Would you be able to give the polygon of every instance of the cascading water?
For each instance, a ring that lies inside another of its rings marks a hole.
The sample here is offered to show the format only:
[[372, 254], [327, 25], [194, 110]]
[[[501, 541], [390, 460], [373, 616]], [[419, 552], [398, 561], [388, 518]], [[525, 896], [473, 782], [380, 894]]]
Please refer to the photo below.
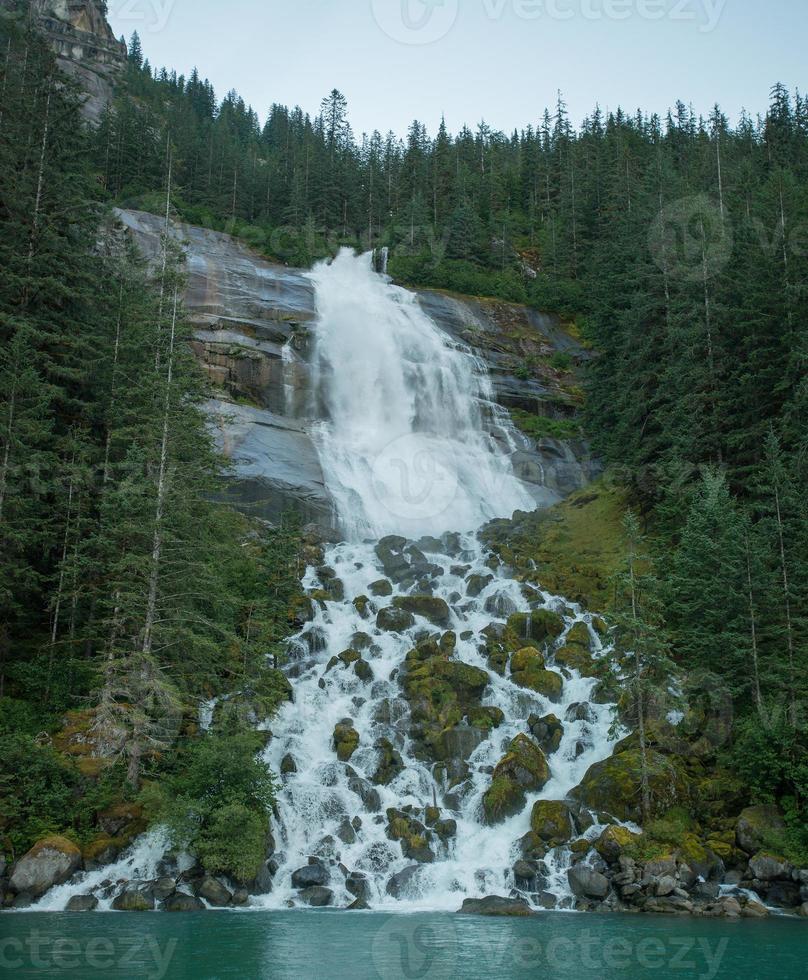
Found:
[[486, 430], [483, 416], [492, 414], [493, 397], [485, 366], [466, 349], [453, 345], [421, 309], [414, 294], [391, 285], [385, 277], [373, 273], [371, 253], [359, 257], [344, 249], [331, 264], [321, 264], [313, 272], [318, 316], [315, 359], [316, 416], [326, 419], [315, 432], [326, 482], [348, 540], [359, 540], [394, 533], [415, 537], [451, 529], [466, 531], [478, 528], [489, 519], [534, 507], [533, 497], [514, 475], [510, 459], [499, 450], [493, 433]]
[[[508, 419], [495, 407], [484, 365], [442, 333], [418, 306], [416, 298], [373, 271], [371, 256], [342, 252], [334, 262], [314, 270], [318, 316], [315, 358], [317, 445], [346, 541], [327, 550], [323, 568], [308, 570], [304, 584], [316, 599], [313, 619], [288, 648], [295, 698], [274, 720], [266, 760], [281, 778], [273, 829], [276, 845], [272, 893], [251, 899], [252, 908], [280, 908], [304, 904], [360, 905], [392, 910], [456, 910], [464, 898], [518, 892], [542, 907], [570, 908], [575, 903], [566, 878], [572, 855], [566, 847], [551, 849], [536, 867], [536, 881], [518, 880], [514, 869], [536, 800], [563, 800], [591, 765], [612, 754], [611, 707], [590, 703], [594, 682], [567, 668], [561, 693], [553, 701], [492, 670], [483, 648], [484, 631], [516, 614], [553, 609], [566, 624], [557, 646], [581, 622], [596, 657], [602, 645], [588, 615], [562, 599], [523, 587], [485, 550], [475, 533], [486, 521], [535, 506], [530, 491], [515, 477], [509, 456], [518, 447]], [[490, 733], [464, 722], [452, 732], [453, 745], [442, 765], [428, 760], [416, 741], [410, 707], [401, 688], [408, 654], [428, 637], [447, 644], [445, 657], [488, 678], [480, 706], [502, 720]], [[552, 714], [563, 720], [563, 738], [548, 759], [551, 776], [540, 792], [527, 792], [522, 810], [492, 827], [483, 820], [483, 801], [493, 770], [516, 735], [528, 732], [528, 718]], [[120, 861], [52, 890], [34, 907], [59, 911], [77, 890], [95, 895], [106, 910], [119, 880], [147, 881], [161, 874], [166, 837], [158, 828], [139, 840]], [[395, 607], [417, 595], [446, 603], [440, 629], [421, 616], [395, 624]], [[334, 742], [335, 727], [346, 721], [360, 739], [348, 762], [339, 761]], [[423, 840], [405, 852], [393, 822], [402, 818], [423, 831]], [[215, 701], [201, 706], [200, 727], [210, 727]], [[602, 829], [595, 823], [580, 835], [593, 839]], [[390, 771], [378, 778], [385, 757]]]
[[[316, 431], [321, 463], [347, 541], [328, 550], [325, 570], [309, 570], [305, 585], [318, 595], [315, 618], [289, 648], [296, 699], [273, 722], [274, 737], [265, 756], [274, 771], [285, 773], [277, 807], [274, 890], [258, 903], [274, 909], [307, 902], [306, 881], [327, 882], [333, 904], [346, 906], [359, 897], [373, 908], [456, 910], [463, 898], [508, 893], [517, 885], [512, 868], [519, 855], [516, 842], [529, 831], [531, 806], [538, 799], [563, 800], [591, 765], [611, 754], [611, 708], [588, 703], [595, 682], [568, 670], [559, 704], [494, 673], [481, 650], [482, 630], [514, 613], [547, 607], [564, 615], [567, 633], [578, 621], [586, 624], [596, 654], [601, 645], [586, 613], [547, 593], [527, 597], [521, 586], [493, 562], [473, 533], [488, 520], [535, 506], [529, 492], [513, 473], [508, 454], [516, 442], [494, 437], [486, 426], [507, 425], [491, 407], [492, 395], [483, 364], [444, 335], [419, 307], [415, 297], [372, 271], [372, 258], [343, 251], [334, 262], [314, 270], [318, 316], [315, 361], [319, 410], [326, 419]], [[483, 703], [502, 712], [505, 721], [488, 736], [466, 725], [458, 738], [472, 740], [448, 769], [416, 757], [409, 706], [402, 694], [401, 679], [407, 655], [426, 635], [452, 631], [457, 644], [452, 659], [486, 671], [490, 678]], [[523, 811], [493, 827], [484, 824], [482, 802], [494, 769], [514, 737], [527, 731], [527, 718], [554, 713], [565, 719], [562, 743], [550, 759], [551, 778], [540, 793], [529, 794]], [[377, 627], [377, 614], [416, 592], [444, 600], [451, 613], [438, 632], [425, 618], [392, 630]], [[565, 907], [573, 905], [566, 874], [570, 853], [561, 847], [547, 854], [533, 900]], [[372, 541], [385, 535], [423, 536], [409, 552], [422, 571], [390, 575]], [[391, 833], [390, 809], [440, 830], [426, 831], [430, 846], [414, 860]], [[337, 759], [333, 732], [343, 722], [360, 737], [348, 764]], [[392, 779], [378, 779], [380, 758], [391, 749], [400, 759]], [[294, 872], [316, 864], [314, 876]]]

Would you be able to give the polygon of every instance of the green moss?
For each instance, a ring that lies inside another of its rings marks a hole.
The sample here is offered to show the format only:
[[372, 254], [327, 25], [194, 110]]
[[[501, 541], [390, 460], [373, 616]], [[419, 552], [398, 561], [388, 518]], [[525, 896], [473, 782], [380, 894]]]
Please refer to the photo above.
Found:
[[542, 670], [528, 670], [515, 673], [511, 677], [517, 685], [541, 694], [554, 703], [560, 703], [563, 692], [563, 679], [560, 674], [553, 671], [540, 669]]
[[521, 811], [526, 801], [525, 792], [521, 787], [506, 776], [495, 777], [492, 784], [483, 797], [483, 807], [486, 823], [493, 825], [499, 823]]
[[555, 846], [568, 842], [573, 832], [573, 825], [569, 809], [564, 803], [557, 801], [538, 801], [533, 808], [531, 816], [531, 829], [534, 835], [550, 846]]
[[[552, 418], [527, 412], [513, 407], [511, 411], [511, 417], [518, 428], [531, 439], [538, 441], [547, 438], [563, 441], [580, 438], [582, 433], [580, 422], [573, 419], [562, 419]], [[526, 376], [531, 377], [533, 372], [528, 371]]]
[[555, 507], [527, 515], [520, 515], [513, 521], [496, 521], [482, 531], [483, 540], [505, 561], [513, 566], [525, 581], [535, 582], [550, 591], [582, 604], [590, 609], [606, 609], [612, 596], [610, 583], [625, 553], [625, 542], [622, 522], [627, 503], [624, 490], [601, 481], [574, 495]]

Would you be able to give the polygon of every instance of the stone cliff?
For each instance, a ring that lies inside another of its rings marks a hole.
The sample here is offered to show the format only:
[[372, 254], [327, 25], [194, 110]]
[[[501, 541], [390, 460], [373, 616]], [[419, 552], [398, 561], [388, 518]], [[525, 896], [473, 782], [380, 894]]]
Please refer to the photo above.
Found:
[[[125, 44], [115, 38], [106, 18], [106, 4], [100, 0], [30, 0], [30, 12], [57, 55], [60, 67], [69, 75], [75, 78], [85, 93], [84, 114], [90, 122], [97, 123], [112, 96], [115, 79], [125, 68], [127, 51]], [[20, 9], [17, 0], [0, 0], [0, 8], [10, 11]]]
[[[222, 448], [235, 464], [236, 477], [231, 490], [232, 502], [245, 511], [273, 520], [291, 504], [302, 511], [306, 519], [327, 526], [332, 522], [331, 507], [315, 447], [307, 431], [313, 404], [309, 363], [311, 323], [315, 317], [313, 288], [305, 272], [270, 263], [228, 235], [178, 223], [173, 230], [186, 249], [188, 280], [186, 303], [194, 330], [191, 343], [212, 384], [210, 415]], [[585, 359], [587, 354], [557, 319], [511, 304], [425, 291], [418, 295], [424, 308], [443, 330], [474, 349], [489, 368], [497, 401], [505, 408], [564, 422], [576, 416], [576, 394], [555, 370], [541, 370], [541, 358], [561, 351], [571, 359]], [[533, 486], [537, 505], [551, 505], [587, 484], [597, 468], [581, 438], [524, 437], [515, 461], [519, 475]], [[163, 222], [158, 216], [141, 212], [117, 211], [119, 219], [147, 257], [158, 256]], [[527, 359], [537, 366], [527, 375], [519, 369]]]

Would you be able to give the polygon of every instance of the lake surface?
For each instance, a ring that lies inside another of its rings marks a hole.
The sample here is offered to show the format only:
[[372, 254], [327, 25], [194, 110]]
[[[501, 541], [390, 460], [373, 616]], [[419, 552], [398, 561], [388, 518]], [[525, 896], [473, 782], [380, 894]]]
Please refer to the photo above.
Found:
[[327, 978], [331, 980], [463, 980], [470, 978], [516, 978], [620, 980], [687, 978], [739, 980], [801, 980], [808, 975], [808, 922], [790, 919], [725, 921], [688, 918], [546, 914], [530, 919], [492, 919], [444, 914], [385, 915], [370, 913], [293, 911], [260, 913], [209, 912], [196, 914], [0, 914], [0, 977], [49, 977], [114, 980], [218, 980], [222, 978]]

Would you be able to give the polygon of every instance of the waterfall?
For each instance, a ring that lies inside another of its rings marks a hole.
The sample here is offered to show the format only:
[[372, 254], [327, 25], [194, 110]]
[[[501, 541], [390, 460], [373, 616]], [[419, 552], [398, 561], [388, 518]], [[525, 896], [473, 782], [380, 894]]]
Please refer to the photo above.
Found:
[[[289, 646], [295, 698], [274, 720], [266, 760], [275, 772], [284, 773], [276, 811], [276, 871], [273, 892], [256, 902], [273, 909], [302, 903], [299, 871], [315, 861], [325, 868], [332, 904], [347, 906], [359, 895], [373, 908], [456, 910], [465, 897], [510, 893], [516, 885], [513, 869], [520, 839], [530, 830], [530, 810], [537, 799], [562, 800], [593, 764], [612, 754], [611, 707], [589, 703], [596, 682], [568, 670], [560, 705], [492, 671], [480, 644], [484, 629], [514, 613], [549, 608], [564, 616], [565, 634], [577, 623], [586, 623], [593, 649], [602, 649], [587, 614], [551, 594], [530, 595], [484, 549], [474, 533], [485, 521], [535, 506], [530, 494], [515, 476], [509, 454], [518, 444], [516, 438], [493, 439], [485, 420], [509, 424], [495, 408], [485, 365], [443, 333], [420, 308], [416, 297], [374, 272], [373, 255], [356, 256], [348, 250], [313, 271], [317, 312], [314, 361], [318, 451], [347, 542], [328, 549], [325, 570], [310, 569], [304, 584], [318, 596], [315, 618]], [[378, 629], [376, 617], [404, 597], [421, 591], [446, 602], [451, 616], [442, 626], [456, 638], [455, 659], [489, 674], [484, 704], [501, 711], [505, 720], [489, 737], [466, 725], [459, 737], [470, 739], [465, 760], [444, 768], [424, 759], [412, 736], [412, 718], [400, 684], [407, 655], [426, 634], [440, 635], [424, 618], [394, 630]], [[484, 824], [481, 801], [512, 738], [526, 731], [529, 715], [565, 718], [562, 743], [549, 760], [552, 777], [541, 792], [529, 794], [523, 811], [494, 827]], [[389, 810], [406, 811], [421, 823], [435, 804], [457, 831], [444, 839], [430, 833], [430, 852], [415, 861], [391, 835]], [[567, 909], [574, 903], [567, 881], [570, 851], [561, 847], [548, 852], [542, 867], [543, 883], [530, 900]], [[385, 535], [403, 535], [427, 572], [418, 582], [391, 573], [374, 541]], [[334, 728], [349, 721], [360, 742], [347, 764], [337, 760]], [[403, 763], [390, 782], [375, 779], [385, 739]], [[351, 669], [361, 650], [364, 673]], [[322, 598], [337, 581], [333, 601]], [[592, 838], [602, 830], [595, 824], [585, 832]], [[380, 591], [378, 580], [393, 579]]]
[[503, 455], [484, 423], [484, 409], [494, 401], [485, 367], [468, 349], [451, 342], [418, 305], [417, 297], [373, 272], [373, 253], [358, 256], [345, 248], [332, 263], [323, 263], [313, 271], [317, 314], [314, 374], [318, 402], [314, 414], [325, 419], [314, 432], [327, 484], [348, 539], [361, 540], [398, 532], [410, 537], [476, 529], [492, 517], [509, 516], [517, 509], [532, 510], [535, 502], [525, 486], [515, 477], [509, 456]]
[[[416, 297], [373, 271], [372, 256], [345, 252], [312, 272], [318, 313], [313, 359], [315, 436], [325, 477], [344, 531], [344, 542], [327, 548], [324, 567], [308, 569], [303, 584], [312, 597], [313, 619], [288, 645], [288, 670], [295, 696], [270, 723], [273, 735], [264, 757], [280, 780], [273, 821], [272, 892], [253, 899], [250, 907], [280, 909], [309, 903], [397, 910], [457, 910], [464, 899], [517, 892], [539, 907], [573, 908], [574, 899], [566, 876], [573, 857], [569, 847], [553, 847], [535, 866], [536, 880], [528, 886], [515, 870], [536, 800], [563, 800], [591, 766], [612, 754], [612, 706], [592, 702], [596, 681], [555, 663], [554, 654], [573, 628], [587, 637], [594, 657], [604, 652], [590, 615], [564, 599], [523, 585], [482, 545], [475, 532], [488, 520], [535, 506], [529, 491], [515, 476], [510, 457], [519, 444], [503, 412], [497, 410], [484, 364], [442, 332], [419, 306]], [[483, 679], [479, 709], [498, 719], [491, 732], [460, 718], [440, 763], [423, 750], [403, 687], [409, 654], [426, 640], [447, 661]], [[512, 739], [531, 730], [528, 719], [552, 714], [564, 722], [560, 741], [548, 755], [549, 779], [540, 791], [526, 791], [523, 808], [492, 827], [483, 820], [483, 797]], [[527, 614], [525, 641], [533, 634], [533, 614], [543, 608], [562, 618], [563, 632], [546, 650], [548, 667], [563, 674], [563, 688], [553, 699], [516, 684], [507, 667], [494, 671], [483, 644], [490, 627], [503, 628], [511, 614]], [[74, 891], [93, 892], [108, 909], [116, 880], [147, 880], [159, 875], [165, 843], [159, 829], [142, 838], [116, 865], [82, 876], [44, 897], [38, 909], [61, 909]], [[440, 629], [418, 612], [395, 620], [402, 603], [425, 600], [440, 604]], [[359, 739], [347, 762], [338, 759], [334, 738], [338, 725], [350, 729]], [[393, 824], [398, 820], [416, 828], [415, 839], [404, 848]], [[593, 840], [603, 829], [589, 820], [578, 827], [579, 836]], [[200, 708], [201, 730], [210, 728], [215, 701]], [[382, 779], [380, 766], [386, 758], [394, 763]]]

